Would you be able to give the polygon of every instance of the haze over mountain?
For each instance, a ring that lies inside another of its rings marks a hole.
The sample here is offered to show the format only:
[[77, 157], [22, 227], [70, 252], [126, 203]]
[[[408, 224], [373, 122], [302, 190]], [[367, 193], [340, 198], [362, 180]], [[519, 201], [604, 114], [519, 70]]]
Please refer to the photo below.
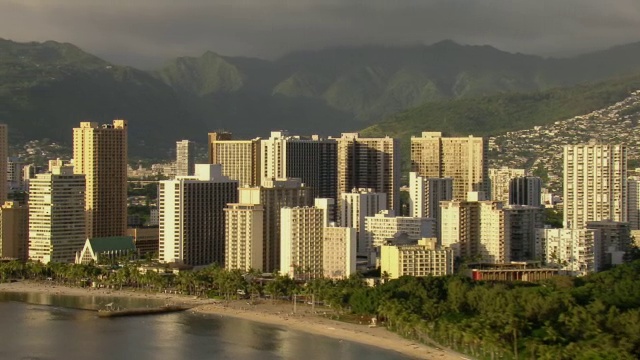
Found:
[[[12, 138], [26, 140], [46, 137], [69, 143], [72, 127], [82, 120], [109, 121], [115, 117], [130, 120], [130, 136], [133, 154], [162, 157], [175, 140], [186, 138], [204, 142], [207, 131], [224, 128], [242, 137], [265, 136], [271, 129], [287, 129], [294, 133], [336, 135], [343, 131], [361, 129], [392, 114], [424, 104], [451, 99], [472, 99], [488, 95], [536, 91], [640, 73], [640, 42], [566, 59], [547, 59], [536, 56], [508, 53], [489, 46], [464, 46], [451, 41], [443, 41], [430, 46], [366, 46], [295, 52], [272, 61], [243, 57], [230, 57], [208, 52], [199, 57], [181, 57], [152, 72], [112, 64], [85, 52], [75, 46], [51, 41], [43, 43], [21, 43], [0, 39], [0, 121], [10, 124]], [[486, 128], [481, 133], [490, 133], [496, 129]]]

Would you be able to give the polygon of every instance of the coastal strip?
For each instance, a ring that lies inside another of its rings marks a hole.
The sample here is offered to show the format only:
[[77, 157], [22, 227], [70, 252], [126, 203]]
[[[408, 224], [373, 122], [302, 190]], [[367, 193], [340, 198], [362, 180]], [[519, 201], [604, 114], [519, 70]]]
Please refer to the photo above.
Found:
[[[278, 326], [283, 328], [325, 336], [345, 341], [354, 342], [394, 351], [406, 356], [417, 359], [427, 359], [458, 360], [462, 358], [460, 354], [442, 349], [438, 349], [406, 339], [381, 327], [372, 327], [333, 320], [312, 312], [310, 306], [299, 306], [294, 314], [292, 304], [279, 302], [273, 303], [268, 300], [258, 302], [253, 304], [245, 300], [221, 301], [217, 300], [196, 298], [189, 296], [176, 294], [154, 293], [142, 291], [69, 287], [51, 283], [44, 283], [28, 281], [10, 283], [0, 283], [0, 292], [27, 293], [35, 293], [71, 296], [96, 296], [158, 300], [179, 306], [192, 307], [187, 311], [205, 316], [220, 316], [231, 317]], [[322, 314], [322, 309], [317, 312]]]

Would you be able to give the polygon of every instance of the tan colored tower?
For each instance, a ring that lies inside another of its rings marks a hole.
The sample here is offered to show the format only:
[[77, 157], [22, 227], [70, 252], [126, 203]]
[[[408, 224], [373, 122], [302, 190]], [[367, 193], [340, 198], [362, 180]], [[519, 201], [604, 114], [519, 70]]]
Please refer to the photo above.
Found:
[[263, 206], [258, 204], [228, 204], [225, 210], [225, 269], [230, 270], [239, 269], [243, 271], [248, 271], [252, 269], [263, 271]]
[[232, 133], [220, 132], [213, 132], [208, 135], [209, 141], [209, 163], [222, 165], [223, 174], [233, 180], [237, 180], [240, 186], [247, 187], [259, 186], [260, 182], [260, 139], [258, 138], [251, 140], [232, 140]]
[[28, 258], [29, 235], [28, 232], [28, 210], [27, 206], [21, 204], [13, 201], [7, 201], [0, 209], [0, 257], [4, 257], [15, 258], [25, 262]]
[[86, 178], [86, 204], [87, 238], [98, 237], [125, 236], [127, 225], [127, 122], [123, 120], [114, 120], [112, 124], [105, 124], [100, 126], [94, 122], [81, 122], [79, 127], [73, 129], [74, 170], [76, 174], [84, 174]]
[[411, 169], [420, 176], [436, 178], [444, 178], [449, 177], [453, 179], [453, 200], [464, 200], [468, 191], [479, 191], [489, 194], [487, 161], [488, 143], [484, 138], [471, 136], [467, 137], [443, 137], [441, 132], [423, 132], [421, 137], [411, 137]]
[[361, 138], [358, 133], [343, 133], [340, 138], [334, 139], [338, 142], [337, 159], [338, 194], [349, 193], [355, 188], [371, 188], [374, 192], [387, 194], [387, 208], [399, 211], [400, 161], [399, 144], [397, 140], [389, 137], [379, 138]]
[[0, 204], [4, 204], [7, 199], [7, 168], [8, 146], [8, 126], [5, 124], [0, 124], [0, 184], [3, 186], [0, 186]]

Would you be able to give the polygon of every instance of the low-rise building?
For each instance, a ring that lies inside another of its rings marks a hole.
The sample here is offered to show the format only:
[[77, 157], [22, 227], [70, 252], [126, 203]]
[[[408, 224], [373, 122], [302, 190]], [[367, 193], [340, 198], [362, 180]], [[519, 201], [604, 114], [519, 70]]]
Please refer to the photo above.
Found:
[[119, 237], [104, 237], [87, 239], [83, 248], [82, 251], [77, 253], [75, 262], [78, 264], [105, 263], [117, 260], [124, 257], [137, 256], [137, 253], [134, 242], [132, 237], [128, 236], [123, 236]]
[[448, 248], [442, 248], [437, 246], [437, 239], [433, 238], [424, 238], [419, 240], [417, 244], [409, 245], [396, 245], [391, 242], [381, 246], [381, 274], [391, 279], [395, 279], [405, 275], [412, 276], [443, 276], [453, 274], [454, 268], [454, 255], [452, 249]]

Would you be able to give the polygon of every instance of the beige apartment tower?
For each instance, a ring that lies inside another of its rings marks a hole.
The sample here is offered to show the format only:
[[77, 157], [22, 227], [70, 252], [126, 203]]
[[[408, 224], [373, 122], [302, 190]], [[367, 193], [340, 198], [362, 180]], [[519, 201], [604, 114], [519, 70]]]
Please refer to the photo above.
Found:
[[350, 192], [341, 194], [339, 204], [338, 214], [341, 226], [356, 229], [356, 236], [357, 252], [365, 254], [364, 234], [366, 216], [373, 216], [383, 210], [387, 210], [386, 194], [373, 192], [373, 189], [354, 189]]
[[225, 210], [225, 269], [230, 270], [239, 269], [243, 271], [256, 270], [263, 271], [263, 206], [258, 204], [229, 204]]
[[587, 222], [606, 220], [624, 222], [628, 221], [627, 210], [627, 147], [623, 145], [611, 145], [589, 144], [587, 145], [570, 145], [564, 146], [564, 152], [563, 217], [565, 228], [583, 229]]
[[86, 188], [85, 175], [81, 174], [74, 174], [73, 167], [63, 165], [61, 161], [50, 161], [49, 173], [38, 174], [30, 180], [29, 187], [29, 258], [43, 263], [56, 262], [74, 263], [76, 259], [76, 252], [82, 251], [86, 238], [85, 205], [85, 192]]
[[251, 140], [232, 140], [232, 134], [225, 132], [213, 132], [208, 134], [209, 142], [209, 163], [222, 165], [223, 174], [233, 180], [238, 181], [241, 187], [251, 187], [260, 185], [260, 139], [258, 138]]
[[28, 206], [14, 201], [6, 201], [0, 209], [0, 258], [14, 258], [25, 262], [28, 258], [29, 237], [28, 222]]
[[342, 279], [348, 277], [356, 272], [356, 229], [348, 227], [337, 227], [331, 224], [323, 230], [323, 271], [325, 277], [335, 279]]
[[411, 137], [411, 171], [417, 172], [419, 176], [434, 178], [453, 178], [453, 200], [464, 200], [468, 191], [479, 191], [489, 194], [487, 157], [488, 149], [488, 143], [485, 138], [472, 136], [466, 137], [443, 137], [441, 132], [423, 132], [421, 137]]
[[378, 138], [361, 138], [358, 133], [343, 133], [340, 138], [334, 139], [338, 142], [337, 153], [337, 168], [338, 194], [348, 193], [357, 188], [372, 189], [377, 193], [385, 193], [387, 197], [387, 209], [392, 209], [400, 212], [399, 194], [400, 180], [400, 152], [398, 140], [390, 137]]
[[300, 207], [290, 208], [286, 207], [281, 209], [281, 242], [280, 269], [281, 274], [289, 275], [293, 278], [307, 280], [324, 276], [323, 267], [323, 230], [325, 226], [326, 210], [313, 207]]
[[0, 124], [0, 185], [0, 204], [4, 204], [7, 199], [7, 169], [8, 147], [8, 126], [5, 124]]
[[84, 174], [86, 179], [86, 229], [88, 238], [99, 237], [125, 236], [127, 227], [127, 120], [114, 120], [112, 124], [99, 125], [94, 122], [81, 122], [79, 127], [73, 129], [73, 142], [74, 170], [76, 174]]
[[491, 200], [503, 202], [505, 205], [509, 203], [510, 183], [512, 179], [525, 176], [525, 169], [517, 169], [505, 167], [500, 168], [495, 168], [489, 169], [489, 177]]

